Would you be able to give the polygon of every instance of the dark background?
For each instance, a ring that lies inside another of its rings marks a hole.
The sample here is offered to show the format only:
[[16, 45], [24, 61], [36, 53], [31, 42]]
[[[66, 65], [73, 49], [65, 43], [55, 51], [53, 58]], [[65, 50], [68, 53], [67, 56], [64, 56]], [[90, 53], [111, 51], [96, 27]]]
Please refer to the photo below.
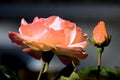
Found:
[[33, 4], [46, 3], [44, 4], [49, 3], [53, 3], [51, 4], [56, 3], [107, 3], [107, 4], [111, 3], [114, 4], [112, 3], [119, 4], [120, 1], [118, 0], [1, 0], [1, 3], [6, 3], [4, 4], [9, 3], [7, 4], [12, 3], [20, 3], [18, 4], [24, 3], [28, 3], [26, 4], [30, 3]]
[[[88, 34], [90, 39], [91, 38], [93, 29], [98, 22], [102, 20], [105, 21], [107, 28], [112, 35], [112, 39], [110, 45], [106, 47], [103, 53], [102, 60], [102, 65], [106, 67], [111, 67], [120, 66], [120, 61], [119, 63], [120, 57], [120, 52], [119, 54], [120, 46], [120, 36], [119, 38], [120, 32], [120, 1], [118, 0], [69, 0], [1, 0], [0, 3], [0, 63], [1, 65], [5, 65], [18, 72], [22, 79], [23, 80], [27, 80], [24, 74], [32, 80], [36, 79], [37, 75], [36, 71], [38, 73], [41, 66], [41, 61], [39, 64], [39, 60], [36, 60], [28, 55], [22, 52], [22, 48], [17, 46], [12, 43], [8, 37], [8, 32], [10, 31], [14, 31], [18, 32], [19, 26], [20, 26], [20, 22], [23, 17], [26, 21], [30, 23], [33, 19], [35, 16], [42, 17], [48, 17], [52, 15], [60, 16], [60, 17], [71, 21], [74, 22], [83, 29], [83, 32]], [[88, 40], [88, 47], [85, 49], [88, 53], [88, 57], [84, 60], [82, 60], [80, 65], [78, 67], [79, 70], [88, 66], [93, 66], [97, 65], [97, 54], [96, 49]], [[64, 67], [65, 65], [62, 64], [56, 56], [55, 56], [53, 60], [51, 62], [49, 71], [53, 71], [54, 70], [58, 71]], [[33, 78], [33, 73], [35, 73]]]

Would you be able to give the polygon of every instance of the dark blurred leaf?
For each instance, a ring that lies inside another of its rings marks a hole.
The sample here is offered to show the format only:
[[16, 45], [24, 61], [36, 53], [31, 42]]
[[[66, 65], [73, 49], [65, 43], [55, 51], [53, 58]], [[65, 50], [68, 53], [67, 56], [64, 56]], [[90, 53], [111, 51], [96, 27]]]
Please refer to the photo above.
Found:
[[120, 78], [120, 67], [118, 66], [115, 67], [115, 68], [118, 74], [117, 73], [119, 80]]
[[[97, 73], [97, 67], [93, 66], [89, 67], [88, 67], [84, 69], [79, 71], [78, 73], [80, 78], [80, 80], [98, 80], [96, 79]], [[118, 74], [116, 70], [111, 68], [109, 68], [101, 67], [100, 78], [100, 80], [120, 80], [118, 76]]]
[[0, 80], [19, 80], [15, 72], [5, 66], [1, 65], [0, 68]]

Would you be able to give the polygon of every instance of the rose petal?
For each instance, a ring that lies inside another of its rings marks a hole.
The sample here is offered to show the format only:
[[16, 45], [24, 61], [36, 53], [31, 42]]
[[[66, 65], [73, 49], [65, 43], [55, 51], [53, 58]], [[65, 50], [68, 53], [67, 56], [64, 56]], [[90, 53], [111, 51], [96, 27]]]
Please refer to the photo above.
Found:
[[26, 45], [22, 42], [24, 41], [22, 37], [24, 37], [19, 34], [15, 32], [9, 32], [9, 34], [8, 35], [12, 42], [19, 46], [23, 46]]
[[54, 47], [56, 45], [66, 45], [65, 40], [65, 35], [63, 30], [56, 31], [52, 29], [49, 29], [45, 34], [38, 37], [37, 41], [43, 43]]
[[77, 47], [86, 48], [87, 47], [87, 43], [88, 42], [84, 41], [79, 43], [69, 45], [68, 47]]
[[35, 40], [31, 38], [24, 35], [19, 34], [15, 32], [9, 32], [9, 37], [13, 43], [14, 43], [19, 46], [28, 46], [33, 49], [36, 50], [47, 50], [51, 49], [51, 47], [47, 45], [46, 45], [43, 43]]
[[[43, 45], [42, 43], [38, 43], [33, 40], [30, 38], [24, 35], [19, 34], [15, 32], [9, 32], [9, 37], [13, 43], [19, 46], [28, 46], [35, 50], [39, 50], [42, 49]], [[47, 47], [46, 46], [46, 48], [47, 48]]]
[[83, 34], [82, 31], [82, 29], [78, 27], [77, 26], [76, 32], [76, 36], [74, 40], [73, 45], [74, 43], [78, 43], [82, 42], [88, 38], [87, 34]]
[[63, 20], [61, 18], [57, 17], [56, 17], [54, 21], [49, 25], [49, 28], [51, 28], [55, 30], [62, 30], [63, 28], [61, 24], [62, 24]]
[[64, 31], [66, 40], [66, 44], [71, 45], [73, 42], [75, 38], [76, 34], [76, 25], [72, 23], [71, 23], [68, 21], [64, 22], [64, 26], [63, 24], [64, 28]]
[[48, 28], [51, 28], [55, 30], [55, 31], [58, 30], [62, 30], [63, 29], [62, 24], [64, 22], [63, 18], [62, 20], [59, 16], [52, 16], [46, 19], [46, 24]]
[[28, 46], [34, 50], [38, 51], [39, 50], [44, 51], [48, 51], [52, 49], [53, 47], [50, 46], [46, 44], [39, 42], [34, 41], [30, 42], [28, 41], [23, 42]]
[[77, 58], [65, 56], [58, 56], [62, 63], [66, 65], [67, 65], [73, 61], [75, 65], [79, 65], [79, 60]]
[[56, 46], [56, 50], [54, 50], [54, 54], [55, 53], [58, 55], [62, 55], [72, 57], [79, 59], [85, 59], [87, 56], [88, 55], [82, 48], [78, 47], [60, 47]]
[[[46, 30], [44, 23], [43, 25], [44, 21], [42, 20], [38, 21], [37, 18], [35, 18], [34, 23], [26, 25], [25, 23], [25, 25], [21, 25], [19, 29], [20, 34], [23, 34], [27, 36], [32, 37], [42, 33]], [[21, 23], [23, 22], [22, 20]]]
[[49, 29], [49, 27], [54, 21], [57, 16], [51, 16], [47, 18], [46, 17], [45, 22], [46, 25]]
[[26, 19], [22, 18], [21, 23], [21, 25], [28, 25], [28, 23], [24, 20]]
[[[37, 17], [35, 17], [32, 23], [39, 22], [40, 22], [40, 19]], [[44, 19], [43, 18], [43, 20], [44, 20]]]
[[41, 57], [41, 51], [37, 51], [30, 48], [27, 48], [23, 49], [23, 52], [28, 53], [28, 54], [36, 59], [39, 59], [40, 61]]

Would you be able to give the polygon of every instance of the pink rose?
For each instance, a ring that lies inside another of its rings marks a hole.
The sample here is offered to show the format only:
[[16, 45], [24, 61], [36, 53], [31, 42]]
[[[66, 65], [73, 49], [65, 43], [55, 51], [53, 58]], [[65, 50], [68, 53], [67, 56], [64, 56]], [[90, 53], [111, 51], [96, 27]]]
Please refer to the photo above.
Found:
[[87, 57], [87, 53], [82, 49], [85, 48], [87, 46], [87, 42], [85, 41], [87, 38], [87, 34], [83, 34], [81, 28], [76, 26], [76, 24], [66, 20], [59, 18], [61, 17], [55, 16], [51, 16], [47, 18], [41, 18], [35, 17], [32, 23], [28, 24], [23, 18], [21, 21], [21, 25], [19, 29], [19, 33], [15, 32], [9, 32], [9, 37], [13, 43], [17, 44], [19, 46], [25, 46], [29, 47], [22, 50], [37, 59], [40, 59], [41, 57], [41, 56], [40, 52], [43, 51], [50, 51], [50, 50], [56, 54], [60, 59], [63, 63], [67, 64], [71, 61], [73, 60], [77, 65], [79, 61], [79, 59], [85, 59]]

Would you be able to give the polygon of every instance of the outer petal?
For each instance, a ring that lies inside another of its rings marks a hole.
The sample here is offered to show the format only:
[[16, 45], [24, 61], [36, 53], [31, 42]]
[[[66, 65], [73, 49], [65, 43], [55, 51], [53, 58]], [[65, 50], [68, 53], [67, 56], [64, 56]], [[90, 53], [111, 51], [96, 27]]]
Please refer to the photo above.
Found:
[[45, 44], [39, 42], [39, 43], [35, 41], [31, 38], [24, 35], [19, 34], [15, 32], [9, 32], [9, 37], [13, 43], [14, 43], [19, 46], [28, 46], [33, 49], [37, 51], [40, 50], [44, 50], [44, 47], [46, 47], [45, 50], [47, 49], [47, 50], [52, 48], [48, 46], [47, 45], [47, 48]]
[[76, 30], [76, 36], [74, 40], [73, 45], [74, 43], [78, 43], [82, 42], [88, 38], [87, 34], [83, 34], [82, 31], [83, 30], [79, 27], [77, 27]]
[[24, 51], [22, 52], [28, 53], [28, 54], [36, 59], [41, 59], [41, 51], [37, 51], [30, 48], [26, 48], [22, 50]]
[[65, 63], [63, 64], [67, 65], [73, 61], [75, 65], [79, 65], [79, 59], [73, 57], [63, 56], [58, 56], [62, 63]]
[[40, 42], [33, 41], [31, 42], [27, 41], [23, 42], [28, 46], [34, 50], [38, 51], [42, 50], [40, 51], [48, 51], [52, 49], [54, 47], [47, 45], [49, 44], [47, 44]]
[[24, 46], [25, 45], [23, 41], [26, 39], [30, 40], [29, 39], [29, 38], [23, 35], [21, 35], [15, 32], [9, 32], [9, 34], [8, 35], [12, 42], [19, 46]]
[[86, 48], [87, 47], [87, 43], [88, 42], [84, 41], [79, 43], [69, 45], [68, 47], [77, 47]]
[[78, 47], [59, 47], [57, 46], [55, 51], [53, 52], [58, 55], [62, 55], [70, 57], [73, 57], [79, 59], [85, 59], [87, 56], [88, 55], [82, 48]]

